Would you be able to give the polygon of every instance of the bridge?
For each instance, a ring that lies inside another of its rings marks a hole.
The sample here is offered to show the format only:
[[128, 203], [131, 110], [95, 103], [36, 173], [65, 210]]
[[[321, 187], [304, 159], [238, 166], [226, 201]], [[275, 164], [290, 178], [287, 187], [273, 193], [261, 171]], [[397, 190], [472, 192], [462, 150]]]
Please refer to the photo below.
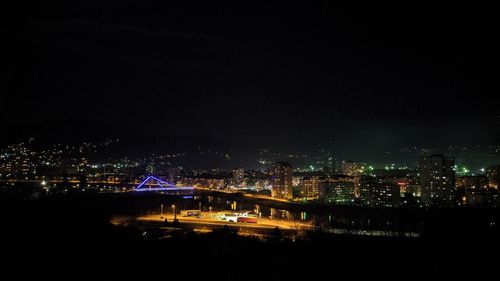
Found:
[[172, 184], [162, 180], [154, 176], [149, 176], [137, 186], [132, 190], [137, 192], [148, 191], [161, 191], [182, 192], [194, 192], [194, 187], [178, 187]]

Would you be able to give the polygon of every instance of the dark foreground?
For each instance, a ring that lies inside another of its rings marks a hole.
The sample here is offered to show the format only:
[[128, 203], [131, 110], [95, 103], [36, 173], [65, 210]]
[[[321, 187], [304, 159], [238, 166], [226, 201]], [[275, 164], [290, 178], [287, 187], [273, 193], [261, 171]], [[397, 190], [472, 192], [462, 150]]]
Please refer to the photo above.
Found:
[[21, 200], [5, 197], [1, 198], [1, 232], [3, 260], [1, 274], [4, 280], [24, 280], [28, 278], [39, 280], [271, 280], [435, 280], [468, 279], [472, 280], [493, 279], [498, 275], [499, 233], [498, 222], [499, 210], [437, 211], [427, 215], [422, 238], [381, 238], [350, 236], [334, 236], [315, 231], [308, 234], [306, 238], [293, 242], [277, 234], [266, 241], [240, 236], [230, 229], [223, 229], [207, 234], [182, 233], [167, 239], [159, 240], [134, 227], [117, 227], [109, 223], [110, 216], [121, 207], [101, 199], [96, 195], [80, 195], [76, 196], [57, 196], [40, 200]]

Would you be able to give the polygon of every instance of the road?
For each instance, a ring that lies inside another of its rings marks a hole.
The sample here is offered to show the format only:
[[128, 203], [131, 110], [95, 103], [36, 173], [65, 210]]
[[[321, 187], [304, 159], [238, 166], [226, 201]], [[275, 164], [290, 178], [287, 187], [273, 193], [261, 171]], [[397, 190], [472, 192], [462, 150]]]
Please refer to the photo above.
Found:
[[[299, 221], [287, 221], [274, 219], [262, 218], [258, 218], [257, 223], [249, 223], [231, 222], [220, 220], [215, 218], [215, 213], [203, 212], [201, 217], [183, 217], [179, 215], [176, 217], [180, 223], [185, 223], [205, 225], [220, 225], [237, 226], [251, 228], [273, 229], [276, 227], [286, 230], [305, 230], [310, 229], [313, 227], [311, 223]], [[141, 216], [136, 219], [139, 221], [152, 221], [159, 222], [164, 221], [159, 214], [154, 214], [156, 215]], [[166, 221], [173, 221], [174, 217], [173, 214], [165, 214], [162, 216], [168, 220]]]

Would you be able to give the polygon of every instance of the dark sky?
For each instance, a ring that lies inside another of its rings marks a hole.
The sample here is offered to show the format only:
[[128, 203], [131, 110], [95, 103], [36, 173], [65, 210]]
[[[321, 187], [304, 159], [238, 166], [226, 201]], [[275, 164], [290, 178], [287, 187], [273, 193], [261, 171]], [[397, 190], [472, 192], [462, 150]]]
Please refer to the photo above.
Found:
[[260, 3], [249, 1], [249, 5], [215, 3], [211, 1], [194, 5], [169, 3], [178, 1], [87, 1], [41, 1], [47, 3], [12, 1], [2, 18], [1, 36], [6, 48], [2, 53], [7, 88], [2, 92], [0, 115], [4, 124], [18, 126], [31, 123], [57, 120], [61, 126], [68, 122], [90, 120], [140, 131], [155, 131], [160, 134], [182, 136], [191, 135], [250, 141], [259, 145], [296, 147], [325, 144], [331, 139], [340, 147], [357, 152], [387, 146], [424, 145], [428, 146], [461, 143], [498, 143], [500, 116], [498, 76], [498, 16], [492, 6], [435, 1], [353, 2], [346, 6], [331, 1], [306, 1], [300, 5]]

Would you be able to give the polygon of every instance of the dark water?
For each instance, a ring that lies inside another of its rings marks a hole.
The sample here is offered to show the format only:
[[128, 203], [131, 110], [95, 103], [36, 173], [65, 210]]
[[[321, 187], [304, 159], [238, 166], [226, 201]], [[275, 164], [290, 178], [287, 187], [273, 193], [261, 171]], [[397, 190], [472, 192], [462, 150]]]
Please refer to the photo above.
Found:
[[262, 218], [269, 218], [275, 220], [297, 221], [308, 222], [326, 231], [336, 233], [348, 233], [364, 235], [378, 235], [382, 236], [391, 235], [395, 235], [414, 236], [419, 234], [421, 223], [419, 216], [407, 216], [396, 210], [361, 210], [353, 209], [341, 211], [323, 210], [307, 210], [311, 207], [306, 205], [302, 208], [295, 206], [289, 209], [281, 208], [283, 209], [275, 208], [260, 204], [255, 204], [248, 202], [248, 199], [234, 198], [228, 198], [223, 195], [219, 196], [215, 195], [195, 195], [191, 196], [164, 196], [163, 202], [159, 204], [155, 202], [156, 205], [144, 205], [142, 213], [153, 214], [160, 213], [161, 205], [163, 203], [163, 212], [168, 214], [173, 212], [172, 205], [175, 205], [177, 213], [183, 210], [201, 210], [205, 212], [238, 211], [252, 211]]
[[[172, 213], [174, 204], [177, 214], [182, 210], [201, 210], [206, 212], [237, 211], [252, 211], [262, 218], [271, 218], [275, 220], [300, 221], [305, 221], [326, 231], [337, 233], [348, 233], [368, 235], [408, 235], [404, 233], [420, 233], [423, 223], [421, 211], [413, 211], [393, 209], [382, 210], [361, 208], [341, 208], [337, 209], [327, 208], [317, 208], [313, 205], [304, 205], [303, 207], [295, 205], [265, 203], [261, 200], [252, 201], [252, 199], [231, 195], [222, 194], [177, 196], [153, 193], [133, 192], [115, 192], [120, 189], [110, 190], [106, 193], [101, 193], [100, 189], [94, 189], [83, 191], [79, 189], [69, 189], [62, 193], [82, 193], [90, 196], [95, 204], [101, 204], [104, 210], [112, 215], [133, 215], [160, 214], [162, 207], [164, 213]], [[26, 190], [19, 196], [36, 200], [36, 197], [27, 186], [7, 186], [1, 190]]]

